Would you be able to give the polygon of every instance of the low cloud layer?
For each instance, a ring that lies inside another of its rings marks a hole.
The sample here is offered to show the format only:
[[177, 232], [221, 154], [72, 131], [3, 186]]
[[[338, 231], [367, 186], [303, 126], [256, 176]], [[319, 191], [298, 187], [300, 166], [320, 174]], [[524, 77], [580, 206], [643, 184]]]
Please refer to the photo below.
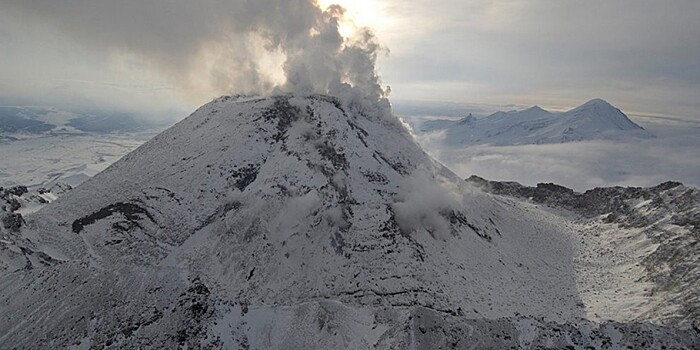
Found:
[[[343, 37], [339, 30], [340, 21], [345, 21], [343, 8], [334, 5], [322, 10], [315, 0], [204, 0], [195, 2], [186, 0], [124, 1], [80, 0], [60, 1], [44, 0], [32, 1], [10, 0], [4, 2], [0, 22], [0, 44], [8, 50], [2, 74], [25, 89], [2, 86], [17, 95], [32, 98], [31, 94], [46, 92], [41, 85], [49, 85], [56, 91], [57, 80], [73, 87], [87, 85], [73, 96], [62, 96], [63, 99], [109, 99], [104, 96], [89, 96], [89, 86], [105, 91], [105, 84], [114, 92], [121, 85], [132, 93], [137, 92], [141, 83], [150, 90], [142, 94], [154, 99], [175, 96], [198, 104], [222, 93], [265, 94], [276, 92], [329, 93], [357, 101], [385, 102], [387, 91], [383, 88], [375, 69], [375, 61], [383, 49], [368, 28], [358, 28], [348, 37]], [[24, 72], [13, 77], [7, 66], [13, 66]], [[99, 72], [100, 65], [111, 74], [89, 76], [91, 72]], [[52, 39], [56, 39], [66, 47], [51, 47]], [[125, 81], [120, 72], [137, 75]], [[82, 53], [82, 62], [62, 61], [69, 57], [74, 61]], [[75, 68], [76, 63], [87, 66], [92, 69]], [[49, 60], [52, 56], [61, 57], [58, 62]], [[46, 74], [36, 73], [46, 67]], [[50, 48], [40, 47], [47, 42]], [[22, 79], [34, 80], [31, 84]]]
[[696, 123], [684, 123], [680, 125], [672, 125], [666, 124], [644, 125], [658, 137], [650, 139], [620, 142], [612, 141], [592, 141], [542, 145], [504, 146], [474, 146], [456, 149], [444, 145], [439, 134], [418, 136], [418, 140], [426, 150], [463, 178], [476, 175], [492, 180], [509, 181], [517, 181], [527, 185], [534, 185], [541, 182], [553, 182], [581, 191], [601, 186], [653, 186], [669, 180], [680, 181], [687, 185], [700, 187], [700, 140], [697, 136], [700, 132], [700, 125]]

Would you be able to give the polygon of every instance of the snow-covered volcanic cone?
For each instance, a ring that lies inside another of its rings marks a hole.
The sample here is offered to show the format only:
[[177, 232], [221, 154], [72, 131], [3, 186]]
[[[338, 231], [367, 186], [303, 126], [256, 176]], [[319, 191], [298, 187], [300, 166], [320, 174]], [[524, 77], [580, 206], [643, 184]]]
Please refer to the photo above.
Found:
[[582, 320], [585, 309], [577, 293], [571, 246], [554, 224], [528, 214], [526, 207], [478, 191], [426, 155], [397, 121], [326, 96], [286, 95], [268, 98], [226, 97], [213, 101], [29, 218], [20, 232], [4, 234], [0, 256], [0, 348], [37, 348], [319, 348], [466, 348], [479, 343], [486, 347], [574, 346], [637, 345], [655, 338], [655, 345], [683, 347], [697, 338], [652, 325], [592, 324]]

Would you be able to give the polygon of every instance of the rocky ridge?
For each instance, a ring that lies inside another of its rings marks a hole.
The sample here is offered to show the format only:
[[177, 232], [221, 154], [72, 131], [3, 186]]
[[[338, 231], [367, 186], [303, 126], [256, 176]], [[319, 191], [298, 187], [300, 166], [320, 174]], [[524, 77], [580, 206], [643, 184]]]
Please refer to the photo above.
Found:
[[673, 318], [674, 323], [688, 325], [700, 330], [700, 291], [693, 287], [700, 275], [700, 255], [697, 248], [700, 241], [700, 192], [695, 188], [685, 186], [681, 183], [669, 181], [653, 187], [617, 187], [597, 188], [580, 193], [559, 185], [548, 183], [540, 183], [533, 187], [525, 186], [515, 182], [502, 182], [486, 180], [477, 176], [471, 176], [467, 181], [490, 193], [519, 199], [545, 205], [551, 208], [568, 210], [580, 216], [583, 222], [613, 226], [614, 236], [622, 236], [629, 231], [637, 232], [653, 244], [653, 249], [639, 258], [638, 263], [643, 266], [646, 272], [644, 280], [653, 282], [654, 287], [649, 293], [666, 294], [665, 305], [659, 306], [655, 312], [670, 312], [665, 309], [673, 309], [675, 305], [683, 305]]

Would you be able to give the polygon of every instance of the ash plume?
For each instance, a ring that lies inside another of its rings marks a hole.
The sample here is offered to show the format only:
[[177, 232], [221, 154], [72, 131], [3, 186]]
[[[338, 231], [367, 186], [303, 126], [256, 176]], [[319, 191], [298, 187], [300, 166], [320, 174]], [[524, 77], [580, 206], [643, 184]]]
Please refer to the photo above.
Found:
[[3, 11], [40, 24], [52, 26], [82, 45], [93, 48], [140, 59], [151, 68], [174, 81], [185, 96], [202, 98], [234, 93], [262, 95], [285, 92], [330, 94], [340, 97], [349, 105], [389, 112], [388, 88], [383, 87], [376, 70], [376, 57], [384, 51], [371, 30], [359, 27], [351, 37], [343, 37], [339, 29], [345, 14], [343, 7], [332, 5], [324, 11], [315, 0], [204, 0], [200, 1], [178, 0], [130, 0], [118, 1], [96, 0], [38, 1], [10, 0], [4, 2]]

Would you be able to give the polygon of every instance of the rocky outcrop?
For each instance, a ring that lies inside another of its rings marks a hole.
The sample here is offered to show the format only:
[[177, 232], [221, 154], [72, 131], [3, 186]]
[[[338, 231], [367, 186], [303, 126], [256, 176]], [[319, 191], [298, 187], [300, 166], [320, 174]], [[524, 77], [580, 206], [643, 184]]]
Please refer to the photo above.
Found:
[[25, 222], [21, 214], [17, 213], [2, 213], [0, 216], [0, 222], [1, 228], [12, 231], [18, 231]]
[[0, 229], [3, 229], [13, 231], [18, 231], [25, 222], [21, 214], [14, 212], [23, 207], [19, 198], [29, 192], [25, 186], [13, 186], [15, 187], [5, 188], [0, 187]]

